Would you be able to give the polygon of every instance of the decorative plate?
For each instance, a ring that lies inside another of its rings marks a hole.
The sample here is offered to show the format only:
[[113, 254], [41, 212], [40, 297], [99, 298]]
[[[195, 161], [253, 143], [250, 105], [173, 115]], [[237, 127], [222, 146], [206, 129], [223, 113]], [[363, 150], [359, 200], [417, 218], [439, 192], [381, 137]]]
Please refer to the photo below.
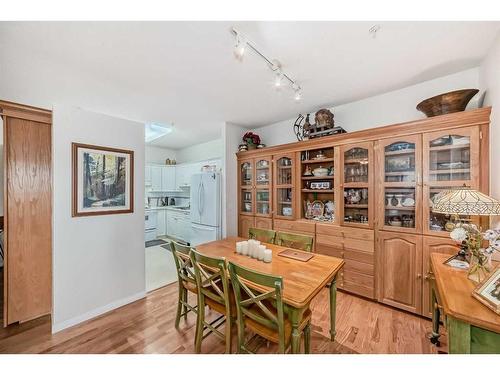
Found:
[[312, 202], [312, 214], [314, 217], [318, 217], [323, 216], [324, 212], [324, 203], [318, 200]]

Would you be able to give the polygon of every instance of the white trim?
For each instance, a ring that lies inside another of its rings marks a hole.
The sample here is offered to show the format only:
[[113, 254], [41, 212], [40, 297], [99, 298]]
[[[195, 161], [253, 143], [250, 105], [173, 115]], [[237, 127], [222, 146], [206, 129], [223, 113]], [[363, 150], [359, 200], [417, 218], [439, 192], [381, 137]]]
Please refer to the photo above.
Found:
[[146, 290], [138, 293], [131, 296], [126, 297], [122, 299], [114, 301], [109, 304], [102, 306], [78, 316], [53, 325], [52, 328], [52, 334], [63, 330], [73, 326], [101, 315], [107, 312], [114, 310], [118, 308], [136, 301], [146, 297]]

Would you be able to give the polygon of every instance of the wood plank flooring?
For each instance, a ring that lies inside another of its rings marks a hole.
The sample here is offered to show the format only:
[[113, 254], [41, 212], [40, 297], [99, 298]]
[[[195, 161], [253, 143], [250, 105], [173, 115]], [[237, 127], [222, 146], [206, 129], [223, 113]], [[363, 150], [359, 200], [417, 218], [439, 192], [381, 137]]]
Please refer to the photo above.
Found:
[[[177, 296], [177, 283], [168, 286], [149, 293], [146, 298], [113, 311], [89, 321], [52, 335], [50, 331], [50, 318], [46, 317], [20, 325], [16, 325], [0, 330], [0, 353], [194, 353], [194, 344], [195, 316], [191, 313], [187, 320], [181, 320], [179, 331], [174, 328]], [[337, 337], [335, 342], [329, 342], [329, 313], [328, 292], [326, 288], [313, 302], [312, 353], [437, 353], [438, 348], [430, 344], [427, 335], [432, 328], [429, 320], [342, 292], [338, 292], [337, 319]], [[202, 353], [224, 353], [224, 345], [212, 334], [202, 343]], [[263, 345], [258, 351], [263, 353], [275, 351], [276, 347]], [[445, 336], [441, 341], [446, 342]]]

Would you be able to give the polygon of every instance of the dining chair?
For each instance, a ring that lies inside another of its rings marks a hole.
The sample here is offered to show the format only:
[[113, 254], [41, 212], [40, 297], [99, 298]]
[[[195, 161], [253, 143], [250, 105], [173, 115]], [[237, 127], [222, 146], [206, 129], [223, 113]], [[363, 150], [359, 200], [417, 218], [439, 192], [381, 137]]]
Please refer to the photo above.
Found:
[[[283, 281], [282, 277], [257, 272], [230, 262], [228, 267], [235, 297], [237, 316], [238, 340], [238, 353], [254, 353], [247, 347], [253, 338], [246, 340], [245, 335], [245, 329], [274, 343], [278, 344], [279, 352], [283, 354], [291, 347], [292, 327], [290, 320], [285, 315], [285, 306], [283, 300]], [[298, 329], [304, 337], [304, 348], [306, 354], [310, 353], [311, 315], [311, 310], [307, 309], [304, 313]], [[259, 290], [268, 290], [263, 293]]]
[[273, 244], [275, 243], [276, 231], [272, 230], [256, 228], [250, 228], [249, 231], [249, 239], [253, 239], [258, 240], [265, 243]]
[[[225, 259], [206, 256], [193, 249], [190, 254], [194, 269], [198, 292], [198, 316], [196, 328], [195, 349], [197, 354], [201, 352], [201, 343], [211, 332], [220, 338], [225, 341], [225, 353], [231, 353], [232, 344], [231, 335], [232, 323], [236, 315], [234, 299], [234, 294], [230, 288], [230, 282], [228, 276], [228, 271]], [[222, 315], [220, 317], [211, 322], [205, 321], [205, 305]], [[217, 329], [225, 322], [225, 330], [223, 334]], [[207, 328], [208, 332], [205, 336], [204, 333]]]
[[190, 257], [191, 247], [172, 241], [170, 244], [176, 268], [178, 278], [179, 290], [175, 326], [178, 330], [181, 316], [184, 316], [187, 320], [187, 314], [190, 312], [197, 314], [197, 306], [189, 305], [188, 296], [189, 292], [190, 292], [197, 296], [198, 294], [195, 275]]
[[295, 234], [293, 233], [277, 232], [275, 244], [281, 246], [289, 247], [294, 249], [306, 251], [311, 252], [313, 245], [313, 237], [307, 235]]

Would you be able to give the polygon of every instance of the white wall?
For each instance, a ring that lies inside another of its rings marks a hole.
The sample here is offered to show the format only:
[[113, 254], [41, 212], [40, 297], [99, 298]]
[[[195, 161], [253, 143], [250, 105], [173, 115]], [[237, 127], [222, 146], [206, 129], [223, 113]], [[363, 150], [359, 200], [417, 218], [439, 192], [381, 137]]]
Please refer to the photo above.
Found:
[[[490, 51], [482, 63], [479, 70], [480, 89], [485, 90], [484, 103], [485, 106], [492, 106], [490, 133], [490, 164], [492, 167], [490, 171], [490, 195], [496, 199], [500, 199], [500, 178], [493, 166], [497, 165], [500, 161], [500, 33], [494, 43]], [[500, 227], [500, 217], [492, 217], [493, 221], [491, 225]]]
[[146, 163], [165, 164], [166, 159], [176, 159], [176, 151], [171, 149], [154, 146], [150, 146], [146, 145], [145, 150], [145, 159]]
[[[474, 68], [462, 72], [442, 77], [398, 90], [330, 108], [335, 115], [335, 125], [343, 127], [346, 131], [351, 132], [375, 127], [425, 118], [424, 114], [416, 110], [416, 104], [425, 99], [449, 91], [466, 88], [479, 88], [479, 68]], [[261, 136], [262, 142], [269, 146], [297, 141], [293, 131], [293, 127], [296, 117], [252, 130]], [[471, 101], [468, 108], [477, 108], [477, 103], [480, 96], [478, 93]], [[314, 113], [312, 113], [311, 122], [314, 122]]]
[[[145, 161], [144, 130], [143, 124], [64, 106], [56, 105], [53, 112], [53, 261], [53, 332], [60, 330], [142, 297], [145, 295], [144, 210], [144, 165]], [[134, 150], [134, 195], [135, 205], [133, 213], [72, 218], [71, 213], [71, 141]]]
[[224, 153], [223, 148], [223, 143], [222, 139], [218, 139], [210, 141], [203, 143], [194, 145], [186, 148], [180, 149], [176, 151], [177, 163], [185, 163], [208, 160], [211, 159], [217, 159], [222, 158]]
[[223, 236], [236, 236], [238, 233], [238, 226], [237, 177], [238, 171], [236, 153], [241, 142], [241, 138], [247, 129], [234, 124], [225, 123], [222, 136], [223, 142], [222, 147], [224, 151], [224, 155], [223, 159], [225, 172], [223, 175], [223, 200], [222, 198], [223, 205], [222, 209], [223, 215]]

